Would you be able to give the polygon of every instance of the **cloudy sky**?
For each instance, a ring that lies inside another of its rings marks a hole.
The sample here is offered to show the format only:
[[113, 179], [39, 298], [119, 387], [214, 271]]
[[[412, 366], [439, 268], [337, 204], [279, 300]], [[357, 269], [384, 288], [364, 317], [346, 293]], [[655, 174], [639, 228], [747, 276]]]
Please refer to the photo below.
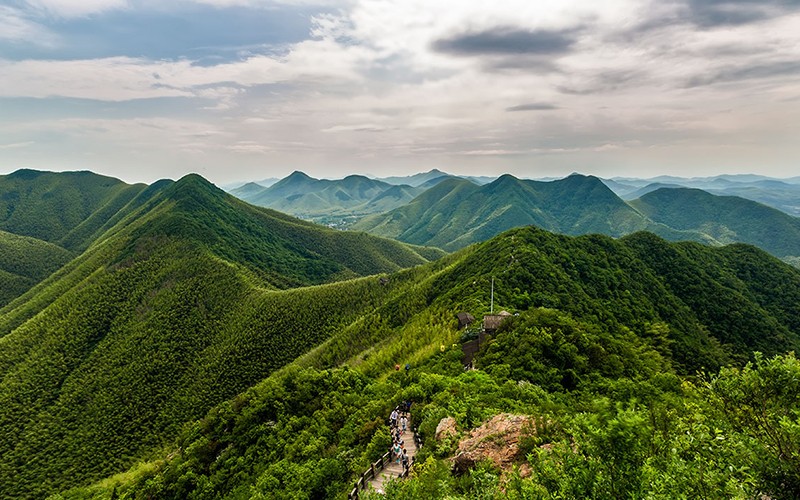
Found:
[[786, 178], [800, 173], [800, 0], [499, 0], [169, 0], [0, 0], [0, 174], [24, 167], [51, 170], [89, 169], [131, 181], [151, 181], [197, 171], [217, 183], [284, 176], [296, 169], [330, 179], [352, 173], [399, 175], [439, 168], [457, 174], [511, 174], [529, 178], [566, 175], [574, 171], [603, 176], [704, 175], [751, 172]]

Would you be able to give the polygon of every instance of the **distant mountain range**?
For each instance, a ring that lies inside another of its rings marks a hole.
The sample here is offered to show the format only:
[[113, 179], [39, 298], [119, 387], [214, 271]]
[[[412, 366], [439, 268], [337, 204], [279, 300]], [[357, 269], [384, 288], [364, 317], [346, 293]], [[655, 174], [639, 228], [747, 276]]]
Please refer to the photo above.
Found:
[[750, 200], [733, 196], [722, 196], [714, 195], [699, 189], [679, 188], [662, 188], [645, 194], [629, 204], [651, 220], [681, 231], [689, 231], [702, 233], [711, 237], [716, 244], [723, 245], [736, 242], [742, 242], [756, 245], [781, 258], [800, 257], [800, 218], [793, 217], [778, 210]]
[[383, 214], [369, 216], [354, 224], [353, 228], [419, 245], [435, 246], [451, 251], [482, 241], [513, 227], [533, 225], [555, 232], [571, 235], [598, 233], [617, 237], [645, 229], [673, 241], [690, 240], [715, 245], [744, 242], [758, 246], [783, 259], [795, 263], [800, 255], [800, 220], [768, 206], [738, 197], [713, 195], [701, 190], [655, 185], [651, 184], [640, 189], [641, 197], [627, 203], [617, 196], [598, 178], [575, 174], [565, 179], [548, 182], [520, 180], [506, 174], [488, 185], [478, 186], [465, 180], [453, 179], [443, 182], [419, 196], [407, 205]]
[[510, 175], [504, 175], [488, 185], [479, 186], [464, 179], [449, 179], [428, 190], [407, 205], [385, 213], [364, 218], [353, 226], [353, 230], [361, 230], [411, 243], [435, 246], [451, 251], [489, 238], [511, 228], [532, 225], [556, 232], [573, 235], [596, 233], [618, 236], [647, 229], [662, 233], [671, 233], [667, 227], [660, 227], [644, 217], [618, 197], [597, 178], [575, 175], [558, 181], [544, 182], [518, 179]]
[[335, 227], [345, 228], [364, 216], [388, 211], [404, 205], [426, 190], [448, 179], [465, 179], [477, 184], [484, 184], [494, 181], [493, 177], [459, 177], [434, 169], [424, 173], [401, 177], [372, 178], [359, 175], [352, 175], [335, 180], [313, 178], [302, 172], [297, 171], [268, 185], [261, 181], [232, 186], [228, 191], [235, 196], [254, 205], [272, 208], [305, 219]]
[[299, 217], [329, 224], [349, 218], [387, 211], [407, 203], [425, 189], [408, 185], [396, 185], [358, 175], [352, 175], [340, 180], [315, 179], [301, 172], [295, 172], [267, 188], [251, 182], [231, 191], [233, 195], [255, 205], [270, 208]]
[[684, 187], [700, 189], [718, 195], [737, 196], [761, 203], [778, 209], [790, 215], [800, 216], [800, 177], [777, 179], [751, 174], [741, 174], [739, 175], [723, 175], [705, 178], [687, 178], [668, 176], [662, 176], [649, 179], [621, 178], [605, 179], [604, 182], [616, 193], [624, 199], [631, 200], [662, 187]]
[[[340, 228], [358, 230], [418, 245], [434, 246], [451, 251], [482, 241], [510, 228], [532, 225], [568, 235], [598, 233], [617, 237], [643, 230], [652, 232], [672, 241], [688, 240], [718, 245], [734, 242], [747, 242], [761, 247], [795, 265], [800, 261], [800, 237], [794, 229], [798, 219], [741, 197], [687, 195], [681, 182], [717, 187], [715, 194], [742, 190], [754, 193], [772, 193], [775, 202], [783, 199], [786, 210], [799, 202], [788, 195], [800, 190], [800, 185], [757, 176], [722, 176], [705, 179], [662, 177], [648, 180], [626, 179], [605, 180], [578, 174], [550, 181], [522, 180], [507, 174], [485, 184], [435, 170], [413, 176], [372, 179], [361, 176], [349, 176], [340, 180], [318, 180], [298, 171], [267, 188], [250, 183], [231, 192], [246, 201]], [[675, 208], [686, 220], [679, 221], [663, 212], [672, 195]], [[725, 213], [737, 213], [737, 219], [726, 218]], [[754, 231], [755, 226], [774, 229]], [[710, 204], [717, 209], [708, 211]]]

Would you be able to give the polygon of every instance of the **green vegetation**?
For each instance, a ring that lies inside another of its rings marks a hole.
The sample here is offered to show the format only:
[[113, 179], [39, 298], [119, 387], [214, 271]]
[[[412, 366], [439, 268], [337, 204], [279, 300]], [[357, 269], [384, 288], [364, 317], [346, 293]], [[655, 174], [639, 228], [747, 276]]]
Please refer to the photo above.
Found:
[[28, 170], [19, 170], [11, 174], [0, 176], [0, 229], [19, 235], [29, 236], [61, 246], [72, 251], [82, 251], [98, 236], [106, 222], [110, 219], [147, 186], [142, 184], [128, 185], [117, 179], [86, 172], [73, 172], [57, 173]]
[[410, 201], [424, 189], [404, 185], [395, 185], [357, 175], [352, 175], [339, 180], [314, 179], [301, 172], [296, 172], [268, 187], [263, 187], [250, 183], [230, 192], [243, 200], [258, 206], [267, 207], [299, 217], [339, 227], [349, 226], [353, 221], [365, 215], [384, 212], [399, 207]]
[[752, 201], [730, 196], [715, 196], [700, 190], [680, 188], [663, 188], [650, 192], [627, 204], [597, 178], [577, 175], [551, 182], [526, 181], [505, 175], [490, 184], [479, 186], [463, 179], [451, 178], [424, 192], [408, 204], [385, 213], [368, 216], [354, 224], [352, 228], [414, 244], [433, 246], [452, 251], [486, 240], [511, 228], [532, 225], [561, 234], [576, 235], [596, 233], [618, 237], [640, 231], [649, 231], [671, 241], [694, 241], [717, 246], [738, 242], [753, 244], [796, 266], [800, 251], [800, 219]]
[[[409, 398], [415, 402], [412, 412], [424, 441], [414, 478], [387, 490], [390, 498], [503, 498], [501, 491], [520, 497], [728, 496], [751, 497], [763, 493], [778, 498], [795, 473], [794, 465], [766, 438], [733, 418], [719, 398], [738, 397], [737, 401], [761, 401], [720, 387], [723, 379], [739, 385], [746, 373], [765, 383], [767, 365], [789, 380], [798, 368], [794, 357], [752, 357], [753, 347], [775, 354], [798, 348], [797, 314], [800, 272], [746, 244], [717, 249], [695, 244], [671, 244], [644, 232], [619, 240], [601, 236], [567, 237], [525, 227], [429, 264], [394, 274], [386, 286], [367, 280], [378, 294], [371, 304], [331, 328], [317, 348], [185, 427], [160, 458], [99, 482], [60, 493], [63, 498], [102, 498], [114, 491], [121, 498], [344, 498], [355, 477], [389, 445], [383, 424], [392, 405]], [[484, 462], [464, 475], [453, 475], [448, 461], [455, 451], [456, 439], [434, 440], [434, 430], [443, 416], [454, 416], [462, 435], [501, 411], [533, 415], [540, 426], [524, 438], [517, 466], [528, 463], [536, 472], [525, 477]], [[454, 313], [465, 309], [479, 315], [488, 311], [489, 278], [495, 276], [495, 305], [520, 314], [509, 319], [476, 358], [477, 371], [463, 372]], [[771, 412], [769, 422], [792, 439], [800, 387], [782, 383], [788, 392], [772, 396], [752, 382]], [[250, 351], [226, 366], [250, 366], [258, 356]], [[760, 411], [735, 402], [729, 403], [751, 419]], [[315, 287], [301, 290], [323, 302]], [[229, 330], [232, 335], [251, 321], [247, 319]], [[725, 366], [744, 366], [749, 359], [757, 363], [742, 370]], [[395, 371], [394, 366], [408, 363], [412, 369]], [[772, 455], [761, 465], [761, 452]]]
[[452, 251], [486, 240], [509, 229], [530, 225], [568, 235], [595, 233], [620, 236], [640, 230], [649, 230], [674, 240], [706, 240], [702, 233], [686, 231], [682, 232], [654, 223], [632, 208], [617, 196], [597, 178], [577, 175], [551, 182], [521, 180], [505, 174], [490, 184], [479, 186], [467, 180], [454, 178], [443, 181], [425, 192], [406, 205], [384, 214], [369, 216], [355, 224], [352, 228], [414, 244], [434, 246]]
[[[390, 290], [375, 277], [351, 280], [426, 262], [419, 252], [437, 257], [442, 252], [412, 247], [360, 233], [345, 233], [322, 228], [273, 211], [253, 207], [225, 194], [194, 174], [179, 181], [149, 188], [131, 203], [132, 210], [77, 258], [5, 308], [0, 319], [0, 412], [0, 497], [39, 497], [62, 488], [99, 479], [163, 448], [175, 437], [184, 422], [201, 417], [209, 408], [243, 391], [329, 337], [335, 331], [376, 306]], [[313, 288], [296, 288], [307, 284], [322, 284]]]
[[60, 247], [34, 238], [15, 235], [0, 230], [0, 308], [29, 289], [34, 285], [68, 262], [73, 257], [70, 252]]
[[631, 202], [633, 206], [655, 222], [662, 223], [678, 230], [703, 232], [720, 244], [739, 242], [754, 244], [776, 256], [783, 258], [791, 258], [800, 256], [800, 219], [756, 202], [733, 196], [716, 196], [698, 189], [677, 188], [673, 189], [660, 189], [647, 194]]
[[[23, 261], [41, 282], [0, 309], [0, 498], [344, 498], [357, 474], [388, 447], [385, 420], [393, 404], [413, 399], [413, 417], [425, 442], [412, 478], [387, 490], [390, 498], [697, 497], [795, 497], [800, 491], [798, 413], [800, 364], [788, 352], [800, 347], [800, 271], [751, 246], [740, 244], [715, 249], [695, 243], [670, 243], [650, 233], [635, 233], [617, 240], [599, 235], [568, 237], [530, 227], [515, 229], [450, 255], [357, 233], [330, 230], [239, 201], [195, 175], [150, 186], [92, 222], [87, 250], [53, 272]], [[468, 470], [453, 474], [450, 463], [460, 437], [493, 416], [505, 412], [532, 415], [535, 425], [524, 431], [514, 469], [483, 462]], [[475, 371], [464, 371], [455, 313], [466, 310], [479, 317], [489, 311], [491, 278], [495, 281], [494, 307], [514, 313], [477, 355]], [[445, 415], [456, 418], [459, 436], [436, 441], [434, 429]], [[594, 180], [568, 178], [574, 196], [595, 197]], [[557, 222], [570, 227], [588, 227], [600, 220], [564, 212]], [[441, 183], [456, 199], [479, 187], [450, 179]], [[507, 176], [493, 186], [500, 191], [528, 189]], [[52, 249], [32, 240], [11, 236], [10, 243]], [[596, 213], [616, 214], [611, 197]]]

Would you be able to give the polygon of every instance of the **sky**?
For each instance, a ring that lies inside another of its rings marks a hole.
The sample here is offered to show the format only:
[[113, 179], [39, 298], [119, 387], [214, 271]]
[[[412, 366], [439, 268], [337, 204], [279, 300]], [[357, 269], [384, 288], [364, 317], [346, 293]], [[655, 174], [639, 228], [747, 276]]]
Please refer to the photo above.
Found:
[[284, 176], [298, 169], [316, 177], [338, 178], [355, 173], [378, 176], [405, 175], [436, 168], [460, 175], [512, 175], [529, 178], [558, 177], [577, 172], [605, 177], [708, 176], [726, 173], [755, 173], [777, 177], [800, 176], [800, 0], [501, 0], [169, 0], [0, 0], [0, 174], [27, 167], [43, 170], [90, 170], [132, 182], [150, 182], [196, 172], [219, 184]]

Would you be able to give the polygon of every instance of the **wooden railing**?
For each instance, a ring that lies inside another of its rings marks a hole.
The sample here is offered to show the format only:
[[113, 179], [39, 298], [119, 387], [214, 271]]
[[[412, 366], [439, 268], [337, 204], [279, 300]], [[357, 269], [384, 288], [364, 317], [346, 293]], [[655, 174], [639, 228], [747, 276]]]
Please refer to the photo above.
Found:
[[[359, 492], [364, 491], [371, 480], [377, 477], [380, 472], [391, 462], [392, 451], [388, 451], [379, 460], [371, 464], [369, 468], [362, 474], [351, 491], [348, 495], [348, 500], [358, 500], [359, 496]], [[422, 445], [422, 441], [417, 432], [417, 428], [412, 428], [413, 438], [418, 452]], [[415, 457], [411, 457], [408, 467], [405, 468], [399, 477], [404, 478], [408, 476]]]
[[358, 500], [359, 492], [364, 490], [372, 479], [376, 478], [378, 473], [380, 473], [391, 460], [391, 452], [386, 452], [379, 460], [371, 464], [371, 466], [363, 473], [361, 475], [355, 486], [348, 496], [348, 500]]

